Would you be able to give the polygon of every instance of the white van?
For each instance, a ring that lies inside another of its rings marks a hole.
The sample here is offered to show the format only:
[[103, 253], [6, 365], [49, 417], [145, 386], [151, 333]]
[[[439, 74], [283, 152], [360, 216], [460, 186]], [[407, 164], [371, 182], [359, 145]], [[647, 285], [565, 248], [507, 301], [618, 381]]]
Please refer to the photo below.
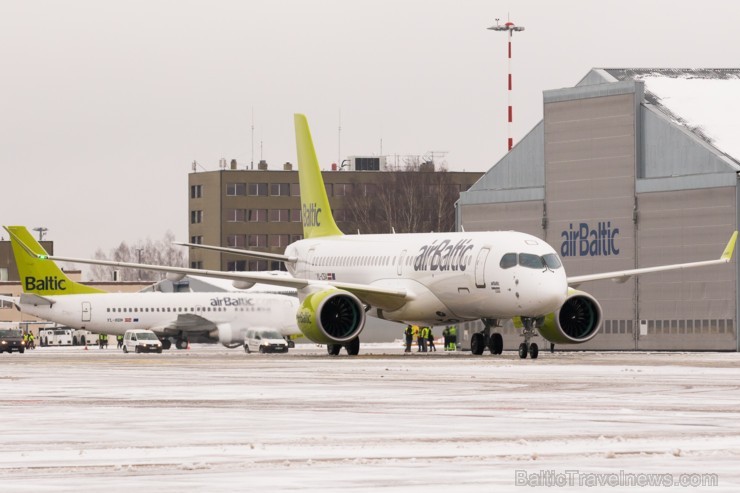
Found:
[[288, 344], [279, 332], [273, 329], [249, 329], [246, 334], [244, 346], [246, 354], [255, 351], [262, 353], [273, 352], [288, 353]]
[[125, 331], [122, 350], [125, 354], [132, 350], [137, 353], [154, 351], [158, 353], [162, 353], [162, 343], [151, 330], [143, 329], [134, 329]]

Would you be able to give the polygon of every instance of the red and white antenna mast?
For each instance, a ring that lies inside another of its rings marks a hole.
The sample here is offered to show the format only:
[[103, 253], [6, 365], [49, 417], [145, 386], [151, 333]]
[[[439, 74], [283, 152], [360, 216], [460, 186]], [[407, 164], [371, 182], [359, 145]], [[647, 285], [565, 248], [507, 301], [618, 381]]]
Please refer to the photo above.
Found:
[[526, 28], [522, 26], [515, 26], [513, 22], [508, 21], [503, 25], [499, 25], [499, 20], [497, 17], [496, 21], [496, 25], [486, 29], [497, 31], [503, 31], [508, 32], [508, 115], [508, 138], [507, 142], [509, 151], [513, 148], [512, 128], [513, 114], [511, 98], [512, 86], [512, 74], [511, 70], [512, 50], [512, 36], [514, 31], [522, 31]]

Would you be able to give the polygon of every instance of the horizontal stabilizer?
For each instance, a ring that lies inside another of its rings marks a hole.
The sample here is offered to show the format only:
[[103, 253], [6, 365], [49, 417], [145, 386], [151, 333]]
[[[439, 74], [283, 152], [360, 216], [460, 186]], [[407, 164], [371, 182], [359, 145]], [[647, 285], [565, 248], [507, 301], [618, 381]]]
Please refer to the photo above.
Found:
[[291, 263], [297, 262], [297, 258], [278, 254], [240, 249], [214, 246], [210, 245], [198, 244], [182, 242], [173, 242], [173, 244], [195, 248], [222, 252], [227, 253], [268, 260], [279, 261]]
[[37, 306], [51, 306], [56, 303], [56, 301], [46, 297], [41, 296], [36, 294], [28, 293], [22, 293], [20, 296], [20, 302], [21, 304]]

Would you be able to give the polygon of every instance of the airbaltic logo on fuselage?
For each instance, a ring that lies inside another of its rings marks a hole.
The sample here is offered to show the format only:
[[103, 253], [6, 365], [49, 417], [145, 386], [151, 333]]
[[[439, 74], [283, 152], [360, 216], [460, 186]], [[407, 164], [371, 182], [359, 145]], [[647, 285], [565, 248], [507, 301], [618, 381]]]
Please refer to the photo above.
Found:
[[619, 233], [619, 228], [612, 228], [610, 220], [605, 222], [598, 222], [596, 228], [592, 229], [588, 223], [580, 223], [576, 229], [573, 228], [573, 224], [569, 224], [569, 229], [562, 232], [561, 237], [565, 240], [562, 242], [560, 252], [562, 257], [588, 256], [602, 256], [619, 255], [620, 250], [616, 246], [615, 240]]
[[253, 305], [254, 301], [249, 298], [238, 298], [224, 297], [222, 298], [213, 298], [209, 301], [211, 306], [244, 306]]
[[459, 270], [463, 272], [466, 268], [466, 260], [465, 255], [474, 248], [471, 239], [463, 239], [454, 244], [452, 240], [446, 239], [437, 244], [437, 239], [430, 244], [422, 246], [414, 260], [414, 271], [446, 271], [450, 270], [455, 271]]
[[317, 207], [316, 203], [309, 204], [303, 204], [302, 213], [303, 227], [318, 227], [321, 225], [319, 220], [319, 216], [322, 210], [321, 208]]
[[40, 279], [30, 276], [25, 278], [25, 284], [24, 291], [28, 292], [37, 291], [51, 291], [55, 290], [64, 291], [66, 290], [66, 280], [57, 277], [47, 276]]

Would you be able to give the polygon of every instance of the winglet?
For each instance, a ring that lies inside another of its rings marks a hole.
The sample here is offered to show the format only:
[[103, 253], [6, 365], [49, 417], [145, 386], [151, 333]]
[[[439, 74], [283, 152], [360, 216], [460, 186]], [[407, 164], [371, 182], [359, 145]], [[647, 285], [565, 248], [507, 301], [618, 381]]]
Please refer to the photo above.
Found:
[[738, 231], [735, 231], [731, 237], [720, 259], [727, 261], [726, 262], [730, 261], [734, 250], [738, 234]]

